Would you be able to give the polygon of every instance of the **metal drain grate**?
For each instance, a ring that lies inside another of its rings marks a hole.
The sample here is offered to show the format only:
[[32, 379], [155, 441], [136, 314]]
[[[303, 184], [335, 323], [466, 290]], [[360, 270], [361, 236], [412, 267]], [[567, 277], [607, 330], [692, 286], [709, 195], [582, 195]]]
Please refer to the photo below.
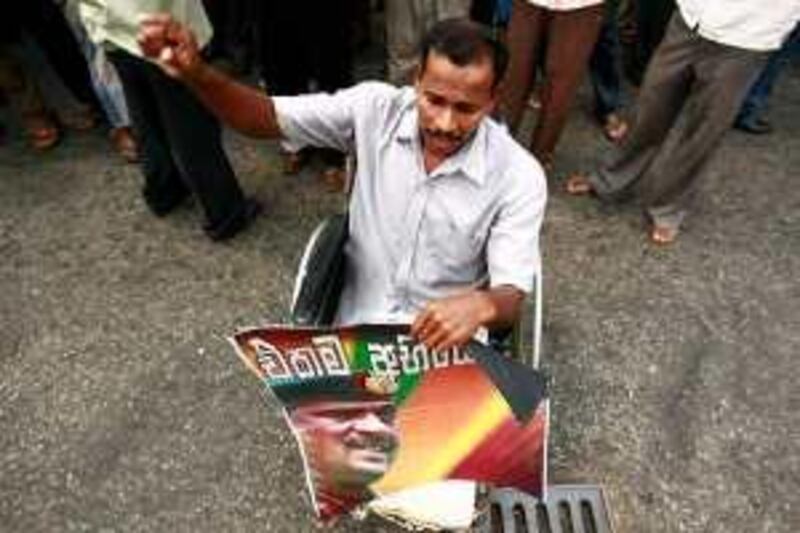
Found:
[[605, 498], [601, 487], [589, 485], [563, 485], [548, 488], [547, 501], [542, 502], [530, 496], [511, 489], [492, 490], [488, 496], [490, 512], [485, 515], [475, 528], [476, 533], [613, 533]]

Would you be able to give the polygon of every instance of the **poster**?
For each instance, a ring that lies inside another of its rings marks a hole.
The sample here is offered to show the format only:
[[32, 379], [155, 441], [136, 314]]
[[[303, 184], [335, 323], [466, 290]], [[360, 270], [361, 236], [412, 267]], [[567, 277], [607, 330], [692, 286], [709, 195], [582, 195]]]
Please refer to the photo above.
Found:
[[[528, 417], [510, 408], [508, 387], [498, 387], [498, 373], [502, 376], [506, 361], [499, 359], [500, 371], [487, 372], [469, 349], [433, 352], [414, 342], [405, 326], [363, 326], [339, 329], [314, 329], [277, 326], [250, 329], [240, 332], [230, 339], [241, 358], [279, 401], [301, 451], [314, 509], [320, 519], [327, 521], [377, 497], [425, 484], [450, 479], [474, 480], [500, 487], [513, 487], [537, 497], [544, 496], [548, 407], [546, 399], [533, 403]], [[525, 373], [509, 368], [518, 389], [526, 388]]]

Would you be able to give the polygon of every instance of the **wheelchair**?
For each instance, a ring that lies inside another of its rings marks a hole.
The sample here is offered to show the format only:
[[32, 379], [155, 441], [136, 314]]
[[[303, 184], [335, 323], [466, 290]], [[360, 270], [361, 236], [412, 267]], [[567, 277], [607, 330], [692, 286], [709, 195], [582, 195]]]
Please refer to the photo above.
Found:
[[[315, 228], [307, 242], [296, 273], [290, 311], [293, 323], [297, 325], [322, 327], [331, 325], [337, 308], [339, 295], [341, 291], [346, 265], [344, 259], [344, 247], [346, 240], [348, 219], [346, 214], [337, 214], [328, 217]], [[541, 353], [542, 307], [542, 276], [540, 271], [535, 277], [532, 292], [526, 295], [518, 321], [511, 329], [489, 331], [489, 344], [499, 351], [538, 370]]]

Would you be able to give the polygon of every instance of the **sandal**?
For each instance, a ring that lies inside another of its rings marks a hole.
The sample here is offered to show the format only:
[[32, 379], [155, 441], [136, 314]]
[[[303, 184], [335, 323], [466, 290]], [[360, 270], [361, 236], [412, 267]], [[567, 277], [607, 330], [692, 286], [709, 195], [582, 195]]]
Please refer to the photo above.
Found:
[[565, 190], [569, 195], [578, 196], [585, 196], [594, 193], [594, 188], [591, 182], [587, 176], [581, 173], [575, 173], [568, 177], [565, 186]]
[[617, 143], [621, 142], [625, 137], [627, 135], [629, 127], [627, 122], [616, 113], [611, 113], [606, 115], [603, 122], [603, 130], [604, 134], [608, 140]]
[[26, 133], [30, 146], [37, 151], [43, 151], [53, 147], [57, 144], [60, 138], [59, 130], [55, 124], [46, 113], [27, 116], [24, 121]]
[[109, 134], [109, 138], [115, 151], [129, 163], [134, 163], [138, 161], [138, 153], [137, 144], [129, 127], [118, 127], [111, 130]]
[[679, 229], [675, 227], [665, 226], [653, 225], [650, 231], [649, 237], [651, 242], [654, 244], [662, 246], [673, 244], [676, 240], [679, 233]]

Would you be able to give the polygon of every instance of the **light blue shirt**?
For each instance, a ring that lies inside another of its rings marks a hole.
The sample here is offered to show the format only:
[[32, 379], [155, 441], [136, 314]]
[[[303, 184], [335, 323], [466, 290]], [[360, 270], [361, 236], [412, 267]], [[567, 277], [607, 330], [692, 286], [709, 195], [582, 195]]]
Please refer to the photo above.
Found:
[[425, 171], [419, 133], [415, 90], [370, 81], [336, 93], [273, 98], [279, 123], [286, 140], [297, 148], [307, 145], [333, 148], [355, 154], [357, 165], [350, 203], [350, 237], [347, 250], [349, 264], [337, 320], [342, 325], [383, 322], [408, 322], [429, 301], [475, 287], [510, 285], [529, 293], [540, 264], [539, 235], [546, 199], [546, 185], [543, 171], [534, 158], [511, 138], [506, 129], [488, 118], [483, 120], [471, 140], [430, 174]]

